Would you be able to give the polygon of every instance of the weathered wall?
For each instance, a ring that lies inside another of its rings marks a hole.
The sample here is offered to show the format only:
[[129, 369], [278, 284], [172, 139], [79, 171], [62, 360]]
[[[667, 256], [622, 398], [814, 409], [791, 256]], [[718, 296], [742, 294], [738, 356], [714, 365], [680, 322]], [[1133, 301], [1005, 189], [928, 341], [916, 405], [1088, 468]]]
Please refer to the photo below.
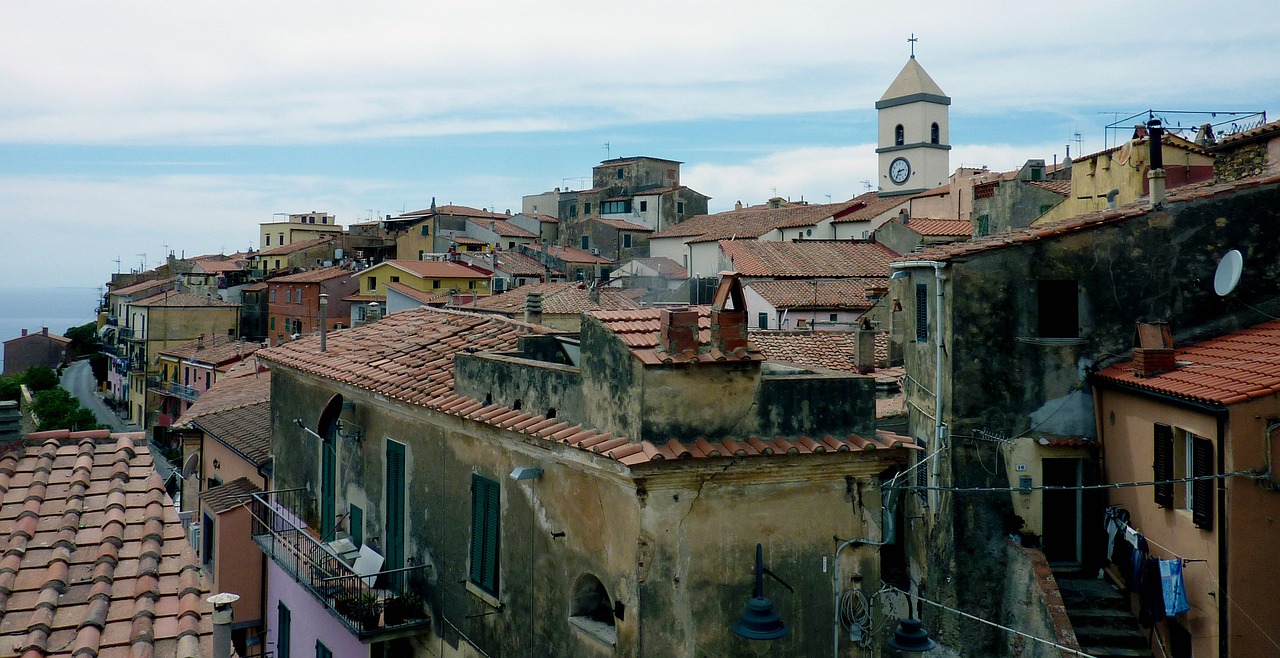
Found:
[[842, 435], [853, 434], [868, 438], [875, 437], [875, 381], [873, 377], [823, 376], [807, 373], [799, 376], [771, 375], [762, 378], [755, 399], [755, 410], [751, 418], [756, 424], [750, 431], [761, 436], [820, 436], [824, 434]]
[[480, 401], [488, 400], [495, 404], [521, 409], [531, 413], [580, 422], [586, 417], [582, 395], [582, 378], [577, 368], [552, 363], [533, 361], [512, 355], [482, 354], [458, 354], [455, 360], [455, 392]]
[[900, 254], [908, 254], [921, 245], [922, 241], [921, 235], [910, 228], [910, 224], [903, 225], [900, 220], [886, 222], [874, 231], [874, 240]]
[[[1038, 186], [1029, 184], [1027, 181], [1015, 180], [999, 182], [992, 197], [973, 200], [973, 211], [975, 235], [996, 234], [1027, 226], [1038, 217], [1064, 201], [1064, 197]], [[986, 218], [987, 233], [978, 233], [984, 214]]]
[[[1007, 595], [999, 622], [1008, 627], [1074, 649], [1080, 648], [1068, 616], [1054, 576], [1043, 553], [1007, 542], [1005, 546], [1008, 567], [1004, 583]], [[1059, 658], [1068, 654], [1059, 649], [1009, 633], [1006, 637], [1007, 647], [1003, 655], [1025, 658]]]
[[760, 362], [737, 362], [728, 361], [644, 368], [641, 372], [640, 437], [661, 443], [670, 438], [683, 438], [727, 436], [741, 436], [742, 429], [750, 433], [754, 404], [761, 379]]

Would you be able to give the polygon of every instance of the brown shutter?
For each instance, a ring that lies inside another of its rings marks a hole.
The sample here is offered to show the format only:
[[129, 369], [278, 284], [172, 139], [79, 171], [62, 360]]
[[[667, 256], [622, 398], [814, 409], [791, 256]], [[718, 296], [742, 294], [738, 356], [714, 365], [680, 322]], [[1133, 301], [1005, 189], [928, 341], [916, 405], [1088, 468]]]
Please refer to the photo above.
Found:
[[1171, 426], [1166, 425], [1154, 424], [1153, 464], [1154, 480], [1161, 483], [1155, 484], [1154, 491], [1154, 500], [1159, 507], [1171, 508], [1173, 504], [1173, 483], [1164, 482], [1173, 478], [1173, 442]]
[[[1192, 481], [1193, 491], [1193, 521], [1196, 526], [1203, 529], [1213, 529], [1213, 492], [1215, 480], [1210, 479]], [[1193, 442], [1193, 473], [1195, 477], [1214, 475], [1214, 447], [1212, 442], [1206, 439], [1196, 437]]]

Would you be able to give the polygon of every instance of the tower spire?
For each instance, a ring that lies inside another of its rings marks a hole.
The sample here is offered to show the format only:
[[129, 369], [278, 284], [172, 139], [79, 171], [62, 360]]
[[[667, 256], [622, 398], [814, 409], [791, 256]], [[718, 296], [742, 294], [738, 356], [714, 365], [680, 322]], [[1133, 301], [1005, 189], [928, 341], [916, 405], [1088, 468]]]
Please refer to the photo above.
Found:
[[913, 60], [915, 56], [914, 51], [915, 44], [919, 39], [915, 37], [913, 32], [907, 40], [909, 42], [911, 50], [911, 54], [910, 56]]

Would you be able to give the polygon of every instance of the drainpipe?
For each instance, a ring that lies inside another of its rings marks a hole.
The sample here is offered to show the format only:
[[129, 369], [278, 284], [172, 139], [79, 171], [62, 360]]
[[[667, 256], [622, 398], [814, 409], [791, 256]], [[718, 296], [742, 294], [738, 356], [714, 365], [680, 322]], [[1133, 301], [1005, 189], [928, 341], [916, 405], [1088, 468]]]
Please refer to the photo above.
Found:
[[328, 295], [324, 293], [320, 293], [318, 302], [319, 310], [320, 338], [320, 353], [326, 352], [327, 315]]

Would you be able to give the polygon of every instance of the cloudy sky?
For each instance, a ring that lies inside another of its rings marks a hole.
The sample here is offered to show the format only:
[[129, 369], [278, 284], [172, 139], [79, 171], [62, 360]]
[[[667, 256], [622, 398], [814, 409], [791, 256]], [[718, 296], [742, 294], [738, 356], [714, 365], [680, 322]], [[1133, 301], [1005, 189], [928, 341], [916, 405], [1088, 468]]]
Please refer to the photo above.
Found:
[[1280, 112], [1280, 12], [1263, 0], [1210, 5], [1200, 2], [995, 3], [806, 1], [500, 2], [130, 2], [0, 2], [0, 218], [4, 231], [0, 287], [97, 286], [112, 272], [156, 264], [167, 250], [190, 255], [256, 247], [257, 225], [279, 212], [330, 211], [344, 224], [442, 202], [518, 211], [521, 196], [560, 186], [583, 186], [592, 165], [609, 156], [651, 155], [683, 161], [682, 182], [712, 197], [712, 212], [778, 195], [822, 202], [850, 198], [876, 178], [874, 104], [908, 58], [907, 36], [918, 35], [917, 58], [951, 98], [951, 163], [1014, 169], [1029, 157], [1060, 158], [1069, 142], [1076, 154], [1102, 149], [1106, 123], [1147, 109]]

